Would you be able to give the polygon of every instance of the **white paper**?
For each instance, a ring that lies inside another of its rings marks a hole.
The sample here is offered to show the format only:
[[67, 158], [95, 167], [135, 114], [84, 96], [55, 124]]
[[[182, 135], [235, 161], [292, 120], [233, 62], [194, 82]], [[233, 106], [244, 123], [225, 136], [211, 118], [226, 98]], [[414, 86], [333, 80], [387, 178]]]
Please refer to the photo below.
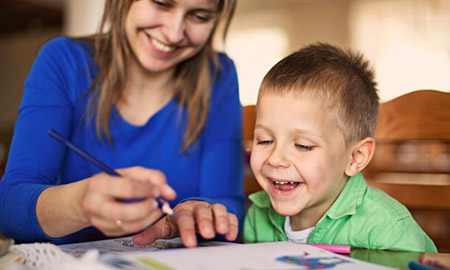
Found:
[[126, 254], [125, 257], [148, 267], [145, 269], [160, 270], [195, 270], [242, 270], [311, 269], [331, 269], [335, 270], [344, 269], [359, 269], [371, 270], [394, 269], [357, 260], [308, 245], [298, 244], [287, 242], [270, 242], [272, 243], [241, 244], [212, 247], [196, 248], [189, 248], [166, 250], [159, 252], [139, 252]]
[[[176, 238], [167, 240], [158, 240], [150, 245], [140, 246], [134, 244], [131, 237], [121, 237], [123, 238], [118, 238], [96, 241], [87, 242], [71, 244], [59, 245], [58, 246], [61, 250], [74, 256], [78, 258], [82, 256], [86, 251], [93, 249], [98, 250], [101, 255], [108, 253], [125, 253], [130, 252], [143, 251], [147, 252], [178, 248], [183, 248], [184, 246], [180, 238]], [[206, 246], [230, 245], [234, 243], [211, 241], [199, 242], [199, 247]]]

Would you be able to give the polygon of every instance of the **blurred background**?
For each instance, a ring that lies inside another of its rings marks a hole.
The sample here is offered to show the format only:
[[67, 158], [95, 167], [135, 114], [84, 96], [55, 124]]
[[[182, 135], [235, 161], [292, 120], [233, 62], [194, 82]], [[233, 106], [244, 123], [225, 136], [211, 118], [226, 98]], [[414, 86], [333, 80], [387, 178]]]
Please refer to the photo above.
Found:
[[[241, 92], [241, 101], [243, 105], [255, 103], [259, 84], [263, 76], [273, 64], [285, 56], [304, 45], [312, 42], [323, 41], [354, 48], [364, 53], [375, 69], [382, 101], [386, 101], [404, 93], [418, 89], [438, 89], [444, 91], [450, 91], [450, 1], [444, 0], [274, 0], [270, 1], [256, 0], [239, 0], [235, 15], [224, 50], [234, 59], [238, 70]], [[14, 124], [23, 89], [23, 82], [39, 49], [43, 43], [55, 36], [61, 35], [78, 36], [95, 33], [102, 11], [104, 0], [0, 0], [0, 57], [2, 61], [0, 68], [0, 129], [10, 129]]]
[[[307, 44], [320, 41], [353, 48], [363, 52], [374, 68], [379, 86], [381, 101], [385, 102], [411, 91], [421, 89], [434, 89], [450, 92], [450, 1], [446, 0], [238, 0], [238, 4], [224, 50], [234, 59], [238, 71], [241, 103], [244, 105], [255, 104], [258, 88], [264, 74], [280, 59]], [[23, 90], [23, 83], [41, 46], [51, 38], [59, 35], [82, 36], [96, 32], [102, 11], [104, 0], [0, 0], [0, 93], [0, 175], [2, 174], [15, 121]], [[450, 216], [448, 211], [441, 217], [446, 220], [439, 228], [445, 237], [441, 245], [450, 251]], [[450, 148], [447, 140], [442, 155], [450, 163]], [[445, 183], [450, 184], [448, 171]]]

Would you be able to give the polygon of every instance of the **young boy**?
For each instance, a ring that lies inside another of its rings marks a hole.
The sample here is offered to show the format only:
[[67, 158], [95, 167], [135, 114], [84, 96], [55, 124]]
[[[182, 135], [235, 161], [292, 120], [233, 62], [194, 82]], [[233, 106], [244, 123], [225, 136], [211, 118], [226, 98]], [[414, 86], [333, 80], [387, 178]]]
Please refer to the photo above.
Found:
[[360, 172], [371, 160], [375, 147], [373, 135], [377, 118], [379, 100], [373, 73], [361, 55], [326, 44], [321, 43], [303, 48], [277, 63], [264, 78], [260, 88], [257, 105], [257, 114], [251, 160], [252, 171], [264, 191], [253, 194], [249, 197], [253, 204], [248, 211], [244, 225], [244, 242], [291, 241], [301, 243], [348, 245], [361, 248], [436, 252], [436, 248], [432, 241], [421, 229], [404, 206], [380, 190], [368, 186]]

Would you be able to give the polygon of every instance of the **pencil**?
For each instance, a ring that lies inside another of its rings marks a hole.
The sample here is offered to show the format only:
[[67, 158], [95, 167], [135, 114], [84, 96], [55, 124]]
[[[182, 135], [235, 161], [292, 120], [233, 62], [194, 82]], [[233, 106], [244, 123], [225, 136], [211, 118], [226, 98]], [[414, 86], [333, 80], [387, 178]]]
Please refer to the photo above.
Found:
[[[60, 134], [51, 128], [48, 132], [48, 134], [64, 145], [68, 147], [68, 148], [76, 153], [82, 158], [91, 163], [95, 165], [103, 171], [110, 175], [115, 176], [121, 176], [120, 174], [105, 164], [74, 144], [69, 141]], [[156, 198], [158, 206], [165, 214], [169, 215], [176, 216], [176, 212], [172, 209], [166, 201], [160, 198]], [[131, 203], [141, 201], [144, 199], [139, 199], [127, 199], [122, 201], [126, 203]]]
[[409, 269], [414, 270], [434, 270], [435, 268], [428, 267], [419, 263], [412, 261], [411, 260], [408, 264]]
[[330, 251], [335, 253], [344, 254], [350, 254], [351, 248], [350, 246], [346, 245], [339, 245], [321, 244], [309, 244], [307, 245], [313, 246]]

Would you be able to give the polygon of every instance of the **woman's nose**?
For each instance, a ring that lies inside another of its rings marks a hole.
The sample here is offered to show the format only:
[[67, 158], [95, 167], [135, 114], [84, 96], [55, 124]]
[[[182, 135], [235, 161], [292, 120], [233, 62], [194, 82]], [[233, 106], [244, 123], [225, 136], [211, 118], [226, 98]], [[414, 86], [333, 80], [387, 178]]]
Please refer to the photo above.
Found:
[[274, 167], [280, 167], [285, 168], [289, 167], [290, 162], [289, 161], [285, 154], [285, 151], [279, 146], [275, 146], [268, 159], [269, 166], [270, 165]]
[[167, 21], [165, 23], [163, 29], [163, 33], [166, 39], [170, 44], [169, 45], [177, 44], [177, 43], [181, 42], [185, 34], [185, 26], [184, 15], [182, 14], [175, 13], [170, 16], [169, 16]]

